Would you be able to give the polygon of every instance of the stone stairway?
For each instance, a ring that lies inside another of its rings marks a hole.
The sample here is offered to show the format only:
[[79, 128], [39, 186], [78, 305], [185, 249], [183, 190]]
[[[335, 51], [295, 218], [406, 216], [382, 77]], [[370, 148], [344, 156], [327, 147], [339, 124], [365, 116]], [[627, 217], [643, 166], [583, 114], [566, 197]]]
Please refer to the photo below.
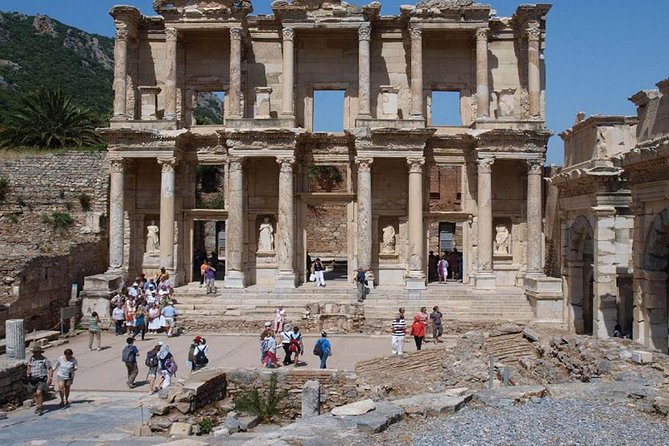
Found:
[[523, 337], [522, 333], [492, 337], [486, 340], [486, 347], [489, 353], [495, 356], [497, 360], [506, 365], [513, 365], [517, 364], [519, 359], [525, 357], [538, 358], [538, 353], [530, 341]]
[[532, 320], [532, 310], [521, 288], [504, 288], [493, 291], [479, 291], [465, 285], [453, 283], [443, 286], [430, 286], [419, 295], [414, 295], [399, 287], [378, 287], [371, 292], [363, 304], [358, 304], [355, 286], [345, 282], [330, 282], [326, 288], [316, 288], [311, 283], [294, 289], [272, 289], [253, 286], [240, 290], [230, 290], [219, 287], [214, 295], [207, 295], [206, 290], [195, 283], [175, 289], [180, 324], [185, 327], [216, 331], [253, 332], [260, 330], [265, 321], [271, 321], [278, 305], [283, 305], [288, 319], [306, 331], [325, 329], [337, 332], [374, 331], [386, 326], [400, 307], [404, 307], [408, 315], [412, 315], [425, 305], [430, 313], [433, 306], [438, 305], [447, 323], [451, 321], [486, 323], [505, 321], [524, 323]]

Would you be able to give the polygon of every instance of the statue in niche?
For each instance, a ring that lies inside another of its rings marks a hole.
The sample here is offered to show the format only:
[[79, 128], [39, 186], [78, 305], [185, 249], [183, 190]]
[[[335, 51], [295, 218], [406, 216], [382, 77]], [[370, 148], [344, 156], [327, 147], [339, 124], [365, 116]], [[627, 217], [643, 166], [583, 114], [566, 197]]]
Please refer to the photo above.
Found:
[[263, 252], [274, 252], [274, 230], [269, 218], [265, 216], [259, 228], [258, 251]]
[[159, 234], [159, 227], [156, 225], [154, 220], [147, 226], [147, 230], [146, 253], [149, 254], [155, 254], [159, 252], [160, 248], [160, 242], [158, 232]]
[[496, 225], [496, 233], [494, 249], [495, 254], [504, 255], [510, 255], [510, 234], [508, 228], [504, 225]]
[[383, 239], [382, 244], [381, 253], [386, 254], [394, 254], [396, 246], [396, 232], [393, 225], [388, 225], [383, 228]]

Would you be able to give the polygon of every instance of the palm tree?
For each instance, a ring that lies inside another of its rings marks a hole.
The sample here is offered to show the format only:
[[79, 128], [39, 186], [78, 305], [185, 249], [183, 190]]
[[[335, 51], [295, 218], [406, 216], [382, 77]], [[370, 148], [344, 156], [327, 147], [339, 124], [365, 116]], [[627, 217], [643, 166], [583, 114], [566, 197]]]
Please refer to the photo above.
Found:
[[22, 98], [18, 109], [9, 115], [7, 120], [0, 132], [0, 147], [36, 147], [45, 148], [78, 147], [97, 144], [102, 141], [96, 132], [91, 113], [87, 110], [77, 107], [69, 96], [60, 91], [41, 90]]

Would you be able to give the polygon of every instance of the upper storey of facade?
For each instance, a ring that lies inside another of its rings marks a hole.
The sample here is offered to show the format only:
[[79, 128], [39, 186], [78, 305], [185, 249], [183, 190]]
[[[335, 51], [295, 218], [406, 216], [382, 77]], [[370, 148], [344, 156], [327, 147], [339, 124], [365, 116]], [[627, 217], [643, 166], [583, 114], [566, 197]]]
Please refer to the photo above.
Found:
[[[551, 5], [521, 5], [510, 18], [498, 18], [490, 7], [467, 0], [423, 0], [412, 6], [402, 6], [396, 15], [381, 15], [381, 4], [375, 1], [364, 6], [354, 6], [340, 0], [274, 0], [271, 15], [253, 15], [252, 1], [226, 0], [154, 0], [155, 16], [145, 16], [132, 6], [116, 6], [112, 10], [116, 31], [114, 91], [115, 99], [111, 128], [154, 129], [188, 129], [206, 134], [219, 128], [302, 128], [314, 131], [314, 98], [321, 89], [343, 91], [343, 128], [436, 128], [437, 133], [456, 134], [479, 129], [543, 130], [545, 122], [544, 104], [545, 74], [543, 55], [546, 15]], [[455, 99], [448, 125], [440, 125], [436, 118], [439, 99], [447, 96]], [[218, 104], [219, 121], [205, 120], [197, 110], [207, 100]]]

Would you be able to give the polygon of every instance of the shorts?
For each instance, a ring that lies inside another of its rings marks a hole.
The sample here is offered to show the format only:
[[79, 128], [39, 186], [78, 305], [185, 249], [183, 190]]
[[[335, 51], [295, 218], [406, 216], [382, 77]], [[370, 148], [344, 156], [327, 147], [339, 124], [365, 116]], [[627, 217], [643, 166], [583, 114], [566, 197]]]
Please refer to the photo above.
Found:
[[157, 377], [157, 375], [158, 367], [156, 366], [154, 367], [149, 367], [148, 374], [147, 374], [148, 376], [153, 378]]
[[165, 324], [164, 326], [169, 327], [173, 327], [175, 324], [175, 322], [173, 317], [166, 317], [164, 318]]
[[47, 381], [45, 380], [30, 380], [27, 385], [27, 389], [30, 394], [32, 394], [36, 392], [40, 392], [44, 393], [48, 390]]
[[60, 376], [56, 376], [56, 379], [59, 384], [64, 382], [64, 386], [69, 387], [71, 386], [73, 382], [73, 378], [66, 379], [66, 378]]

